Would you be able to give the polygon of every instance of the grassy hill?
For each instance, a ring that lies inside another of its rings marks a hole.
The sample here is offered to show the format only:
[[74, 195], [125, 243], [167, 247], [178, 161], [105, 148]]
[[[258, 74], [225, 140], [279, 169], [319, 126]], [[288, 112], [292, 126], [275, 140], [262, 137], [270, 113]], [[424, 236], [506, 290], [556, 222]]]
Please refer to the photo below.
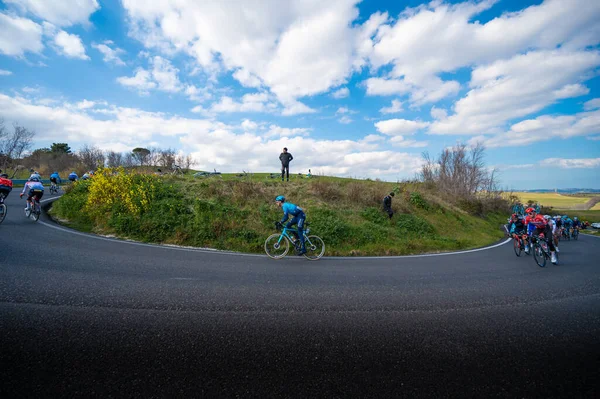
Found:
[[[234, 174], [196, 178], [189, 176], [161, 176], [100, 170], [92, 180], [79, 182], [68, 189], [68, 193], [55, 202], [50, 214], [64, 224], [81, 230], [150, 242], [187, 245], [256, 253], [262, 252], [265, 238], [274, 232], [273, 222], [282, 218], [282, 213], [274, 203], [275, 196], [282, 194], [290, 201], [303, 207], [311, 224], [311, 232], [322, 237], [327, 247], [326, 255], [395, 255], [454, 250], [478, 247], [494, 242], [503, 237], [499, 227], [505, 220], [508, 211], [480, 216], [469, 215], [464, 209], [472, 209], [472, 204], [461, 209], [417, 183], [391, 183], [320, 176], [309, 178], [296, 176], [284, 183], [265, 174], [238, 177]], [[396, 214], [391, 222], [381, 209], [382, 198], [392, 190], [397, 192], [392, 205]]]

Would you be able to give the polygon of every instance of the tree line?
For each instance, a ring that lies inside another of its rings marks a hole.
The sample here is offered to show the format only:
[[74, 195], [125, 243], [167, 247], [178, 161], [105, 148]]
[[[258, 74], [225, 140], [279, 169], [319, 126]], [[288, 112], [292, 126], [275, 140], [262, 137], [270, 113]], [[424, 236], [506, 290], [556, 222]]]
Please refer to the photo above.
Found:
[[177, 154], [175, 150], [170, 148], [164, 149], [153, 147], [146, 148], [140, 147], [135, 148], [130, 152], [104, 151], [96, 146], [86, 144], [79, 151], [73, 152], [68, 143], [54, 143], [49, 147], [39, 148], [32, 150], [35, 132], [15, 123], [11, 132], [6, 126], [0, 117], [0, 169], [13, 176], [21, 169], [34, 169], [46, 174], [56, 171], [61, 172], [73, 170], [83, 172], [96, 169], [100, 167], [157, 167], [172, 170], [177, 165], [186, 173], [194, 163], [194, 159], [189, 155]]

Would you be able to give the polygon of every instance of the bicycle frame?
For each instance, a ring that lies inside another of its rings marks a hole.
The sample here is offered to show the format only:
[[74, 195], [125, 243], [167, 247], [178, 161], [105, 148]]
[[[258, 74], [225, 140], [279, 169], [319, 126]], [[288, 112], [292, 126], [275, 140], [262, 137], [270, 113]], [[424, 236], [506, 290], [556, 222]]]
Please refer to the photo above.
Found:
[[[279, 245], [285, 236], [290, 242], [295, 244], [295, 241], [292, 237], [288, 232], [295, 232], [298, 236], [298, 232], [297, 228], [291, 228], [283, 227], [283, 229], [279, 238], [278, 243]], [[311, 228], [307, 228], [303, 230], [304, 241], [310, 245], [312, 245], [312, 243], [309, 239], [307, 233], [309, 233]]]

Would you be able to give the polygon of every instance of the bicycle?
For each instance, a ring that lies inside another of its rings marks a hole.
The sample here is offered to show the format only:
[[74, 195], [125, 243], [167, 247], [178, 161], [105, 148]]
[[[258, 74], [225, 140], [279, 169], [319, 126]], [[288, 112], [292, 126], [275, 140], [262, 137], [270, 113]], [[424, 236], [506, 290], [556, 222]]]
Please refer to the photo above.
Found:
[[60, 186], [59, 185], [55, 183], [51, 183], [50, 188], [50, 194], [57, 195], [58, 195], [60, 188]]
[[[513, 243], [514, 251], [517, 257], [521, 257], [521, 252], [524, 251], [525, 247], [525, 238], [524, 240], [525, 235], [517, 234], [513, 234]], [[525, 254], [529, 255], [529, 252], [525, 251]]]
[[568, 229], [563, 227], [562, 230], [561, 235], [562, 239], [566, 239], [564, 240], [570, 241], [571, 238], [569, 233]]
[[3, 193], [0, 193], [0, 224], [3, 222], [7, 214], [7, 207], [5, 203], [4, 202], [5, 197]]
[[[547, 260], [551, 258], [549, 247], [545, 237], [544, 238], [543, 234], [539, 236], [535, 235], [531, 237], [533, 255], [534, 259], [538, 266], [542, 267], [546, 267]], [[558, 254], [554, 254], [558, 258]]]
[[[266, 254], [273, 259], [281, 259], [289, 252], [290, 242], [298, 254], [300, 252], [300, 241], [298, 238], [298, 229], [283, 227], [280, 234], [273, 234], [266, 239], [264, 246]], [[304, 257], [310, 260], [317, 260], [321, 258], [325, 251], [325, 245], [322, 239], [315, 235], [308, 235], [310, 232], [309, 223], [305, 223], [306, 228], [303, 232], [306, 250]], [[282, 228], [278, 221], [274, 223], [277, 229]], [[295, 232], [295, 236], [291, 234]]]
[[31, 218], [35, 221], [37, 222], [38, 221], [41, 214], [41, 205], [36, 195], [33, 195], [31, 205], [28, 201], [28, 206], [25, 210], [25, 215], [27, 218]]
[[574, 228], [572, 233], [572, 237], [574, 240], [578, 240], [579, 233], [579, 229], [578, 228]]

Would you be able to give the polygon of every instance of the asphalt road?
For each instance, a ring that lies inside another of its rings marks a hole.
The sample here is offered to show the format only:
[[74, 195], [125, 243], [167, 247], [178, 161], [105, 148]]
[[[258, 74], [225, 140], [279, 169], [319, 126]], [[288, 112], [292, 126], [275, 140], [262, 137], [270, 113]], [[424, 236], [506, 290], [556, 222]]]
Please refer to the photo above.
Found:
[[297, 257], [275, 262], [264, 256], [250, 256], [144, 245], [94, 237], [59, 228], [43, 217], [40, 224], [24, 218], [17, 192], [8, 197], [9, 215], [0, 228], [0, 397], [452, 397], [599, 397], [600, 362], [600, 239], [582, 235], [579, 241], [561, 244], [561, 265], [539, 268], [531, 257], [516, 258], [509, 244], [476, 252], [439, 256], [374, 259], [326, 258], [314, 263]]

